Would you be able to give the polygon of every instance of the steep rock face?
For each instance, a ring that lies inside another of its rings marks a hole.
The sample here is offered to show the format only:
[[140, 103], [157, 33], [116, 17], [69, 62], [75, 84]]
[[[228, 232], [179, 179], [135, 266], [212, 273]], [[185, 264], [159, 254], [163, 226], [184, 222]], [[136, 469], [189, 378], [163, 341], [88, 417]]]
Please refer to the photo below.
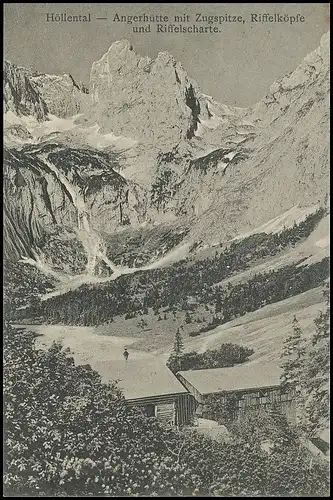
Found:
[[14, 145], [18, 145], [16, 144], [21, 143], [23, 144], [28, 142], [32, 140], [33, 139], [31, 135], [27, 129], [23, 126], [20, 124], [14, 124], [10, 125], [7, 125], [4, 130], [4, 136], [5, 142], [7, 146]]
[[[192, 230], [192, 236], [207, 242], [217, 241], [257, 227], [296, 205], [307, 206], [323, 202], [329, 191], [329, 68], [328, 47], [329, 35], [324, 35], [319, 48], [307, 56], [297, 69], [272, 86], [269, 93], [253, 110], [249, 110], [245, 117], [248, 122], [254, 124], [257, 130], [256, 136], [246, 144], [248, 148], [246, 158], [238, 162], [223, 175], [211, 173], [211, 177], [205, 173], [200, 176], [190, 170], [183, 184], [183, 194], [178, 202], [189, 209], [186, 200], [191, 200], [189, 193], [196, 191], [198, 199], [204, 198], [205, 210], [199, 213]], [[240, 154], [241, 150], [238, 145], [233, 152]]]
[[47, 106], [48, 112], [60, 118], [66, 118], [80, 113], [85, 100], [87, 97], [87, 91], [84, 87], [77, 84], [74, 80], [71, 75], [67, 74], [59, 76], [55, 75], [42, 74], [42, 75], [31, 76], [31, 80], [39, 92]]
[[42, 247], [46, 234], [59, 234], [67, 232], [75, 234], [85, 247], [87, 252], [93, 253], [92, 245], [100, 245], [95, 231], [103, 230], [112, 233], [119, 227], [138, 224], [144, 216], [145, 207], [137, 187], [129, 183], [111, 167], [118, 161], [114, 156], [87, 149], [81, 150], [66, 148], [57, 144], [47, 144], [43, 146], [27, 146], [19, 150], [13, 148], [5, 153], [4, 164], [4, 220], [5, 248], [9, 258], [32, 257], [43, 253]]
[[39, 121], [45, 120], [47, 115], [47, 106], [36, 88], [31, 82], [29, 76], [29, 70], [17, 66], [5, 60], [4, 69], [4, 111], [6, 112], [10, 111], [19, 116], [32, 116]]
[[61, 118], [66, 118], [74, 115], [80, 112], [82, 107], [87, 99], [87, 90], [82, 84], [78, 85], [70, 75], [60, 75], [62, 76], [43, 74], [39, 74], [30, 69], [19, 67], [5, 60], [4, 75], [4, 98], [5, 112], [10, 111], [18, 116], [30, 117], [40, 121], [46, 121], [49, 113]]
[[[300, 112], [306, 113], [311, 107], [314, 101], [324, 100], [329, 89], [329, 72], [330, 62], [329, 51], [330, 33], [328, 32], [322, 36], [319, 47], [305, 57], [301, 63], [296, 69], [272, 84], [268, 95], [255, 106], [252, 113], [252, 118], [260, 123], [264, 123], [266, 128], [268, 124], [274, 126], [275, 121], [282, 119], [286, 123], [293, 109], [289, 110], [290, 106], [294, 106], [300, 103], [303, 108]], [[270, 128], [266, 131], [271, 133]]]
[[92, 112], [98, 123], [108, 132], [112, 131], [120, 135], [128, 136], [139, 142], [146, 141], [150, 144], [174, 144], [184, 139], [193, 137], [201, 111], [201, 106], [199, 101], [195, 82], [189, 79], [181, 64], [176, 62], [168, 53], [160, 53], [154, 61], [147, 57], [142, 57], [135, 53], [127, 39], [119, 42], [115, 42], [104, 56], [92, 66], [89, 89], [91, 96]]

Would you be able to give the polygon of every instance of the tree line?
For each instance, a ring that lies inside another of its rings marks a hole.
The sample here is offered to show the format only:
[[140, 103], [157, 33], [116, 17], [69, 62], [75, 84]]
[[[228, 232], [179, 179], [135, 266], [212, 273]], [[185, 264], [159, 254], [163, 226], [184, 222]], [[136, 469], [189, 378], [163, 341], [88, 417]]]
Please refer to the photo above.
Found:
[[[175, 289], [167, 289], [163, 287], [163, 283], [153, 282], [146, 286], [142, 284], [141, 278], [146, 273], [145, 280], [150, 272], [140, 272], [130, 277], [125, 275], [115, 281], [99, 285], [83, 285], [79, 289], [39, 302], [21, 313], [21, 317], [36, 321], [82, 325], [88, 326], [110, 322], [115, 316], [124, 315], [131, 317], [148, 312], [148, 307], [152, 308], [156, 313], [162, 305], [172, 311], [187, 309], [187, 304], [183, 296], [184, 290], [179, 287]], [[300, 266], [294, 264], [275, 270], [256, 274], [246, 282], [234, 284], [229, 283], [226, 287], [217, 286], [209, 289], [202, 287], [201, 293], [197, 298], [197, 304], [208, 304], [215, 305], [217, 311], [212, 321], [206, 327], [202, 327], [201, 331], [208, 330], [249, 312], [254, 311], [266, 305], [283, 300], [318, 286], [329, 276], [329, 258], [325, 258], [319, 262], [306, 266]], [[186, 297], [192, 296], [193, 292], [187, 288]]]
[[57, 281], [53, 277], [47, 276], [34, 266], [28, 265], [21, 262], [14, 262], [6, 258], [3, 263], [4, 273], [4, 312], [7, 319], [14, 319], [18, 317], [18, 312], [20, 308], [30, 306], [39, 302], [39, 296], [48, 292], [55, 288]]
[[[155, 312], [164, 306], [172, 311], [190, 309], [189, 302], [191, 298], [197, 303], [215, 305], [217, 314], [223, 309], [224, 321], [264, 305], [299, 293], [319, 284], [316, 276], [311, 276], [308, 284], [301, 278], [301, 274], [309, 276], [315, 268], [309, 266], [298, 269], [294, 266], [287, 266], [283, 272], [257, 274], [251, 283], [255, 297], [251, 298], [252, 290], [247, 290], [246, 284], [232, 287], [233, 293], [226, 293], [215, 284], [250, 266], [251, 262], [268, 255], [273, 255], [282, 249], [307, 236], [326, 213], [324, 209], [320, 209], [302, 222], [277, 234], [256, 234], [238, 242], [233, 242], [230, 247], [210, 258], [197, 261], [182, 261], [168, 267], [145, 271], [139, 271], [131, 275], [124, 275], [114, 281], [97, 285], [83, 285], [78, 289], [38, 304], [34, 304], [27, 313], [31, 319], [39, 319], [54, 322], [87, 325], [94, 325], [110, 321], [114, 316], [143, 314], [151, 307]], [[282, 291], [271, 291], [280, 275], [285, 278], [289, 272], [295, 277], [288, 280], [293, 282], [289, 291], [284, 286]], [[203, 326], [203, 331], [216, 326], [221, 315], [216, 314], [213, 325]], [[326, 259], [318, 266], [324, 268], [328, 265]], [[245, 295], [246, 303], [239, 303]], [[266, 296], [259, 290], [260, 286], [265, 292]], [[268, 278], [268, 284], [263, 283]]]
[[215, 328], [218, 324], [222, 324], [247, 313], [252, 312], [266, 305], [281, 301], [299, 294], [322, 284], [329, 275], [329, 258], [327, 257], [318, 262], [308, 266], [300, 266], [296, 263], [276, 270], [271, 270], [266, 273], [257, 273], [246, 282], [233, 285], [229, 284], [224, 289], [221, 286], [215, 287], [215, 297], [216, 313], [212, 321], [208, 326]]

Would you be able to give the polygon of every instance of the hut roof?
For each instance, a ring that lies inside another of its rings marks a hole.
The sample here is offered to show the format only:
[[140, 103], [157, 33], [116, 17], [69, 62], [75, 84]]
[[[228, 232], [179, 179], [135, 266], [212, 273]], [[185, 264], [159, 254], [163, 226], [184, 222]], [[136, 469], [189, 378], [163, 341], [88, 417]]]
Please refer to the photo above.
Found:
[[202, 394], [207, 394], [224, 391], [232, 391], [252, 389], [257, 389], [265, 387], [279, 386], [281, 370], [277, 365], [264, 365], [260, 363], [252, 363], [226, 368], [207, 369], [183, 371], [178, 372], [180, 375]]
[[137, 399], [156, 396], [177, 394], [188, 392], [185, 388], [167, 367], [162, 360], [146, 358], [147, 359], [133, 359], [117, 361], [112, 360], [106, 361], [99, 361], [95, 368], [102, 377], [103, 382], [110, 382], [118, 379], [118, 386], [121, 388], [126, 399]]

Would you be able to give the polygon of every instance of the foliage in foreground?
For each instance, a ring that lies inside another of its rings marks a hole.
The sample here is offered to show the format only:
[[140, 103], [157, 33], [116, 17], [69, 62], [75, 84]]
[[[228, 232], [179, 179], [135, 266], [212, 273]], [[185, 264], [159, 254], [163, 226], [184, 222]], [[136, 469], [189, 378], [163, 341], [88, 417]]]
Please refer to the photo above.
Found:
[[273, 495], [325, 495], [328, 490], [328, 473], [326, 465], [313, 461], [294, 438], [287, 446], [277, 447], [269, 454], [261, 449], [258, 442], [247, 435], [239, 436], [229, 443], [222, 444], [198, 435], [194, 431], [180, 431], [163, 427], [155, 418], [146, 418], [140, 410], [128, 406], [114, 384], [106, 385], [101, 383], [100, 376], [88, 366], [75, 366], [72, 358], [56, 343], [47, 351], [34, 349], [34, 335], [7, 325], [4, 332], [4, 383], [5, 445], [4, 483], [6, 496], [105, 496], [181, 496], [201, 494], [210, 496], [237, 495], [252, 496]]

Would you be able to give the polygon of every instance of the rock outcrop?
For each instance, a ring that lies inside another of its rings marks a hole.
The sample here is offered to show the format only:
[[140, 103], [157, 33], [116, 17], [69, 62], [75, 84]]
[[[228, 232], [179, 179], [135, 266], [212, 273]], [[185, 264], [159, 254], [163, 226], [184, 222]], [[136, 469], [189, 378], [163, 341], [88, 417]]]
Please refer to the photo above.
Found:
[[[219, 161], [211, 162], [208, 169], [189, 169], [183, 184], [178, 203], [182, 210], [196, 212], [196, 219], [192, 229], [192, 238], [199, 238], [206, 243], [231, 237], [259, 226], [297, 205], [304, 207], [322, 203], [329, 192], [329, 92], [330, 85], [329, 72], [329, 33], [322, 37], [320, 47], [306, 57], [297, 69], [272, 85], [269, 94], [259, 103], [243, 116], [243, 123], [253, 128], [256, 134], [250, 134], [243, 142], [231, 148], [233, 157], [226, 170], [223, 166], [223, 158]], [[207, 157], [202, 157], [201, 165], [207, 164]], [[199, 159], [194, 163], [197, 167], [201, 164]]]
[[61, 118], [66, 118], [80, 113], [86, 99], [87, 92], [83, 86], [76, 83], [71, 75], [67, 74], [59, 76], [55, 75], [47, 75], [44, 74], [40, 75], [32, 76], [30, 80], [38, 90], [47, 107], [49, 113]]
[[31, 116], [40, 121], [45, 120], [48, 112], [46, 103], [42, 98], [40, 94], [30, 80], [30, 74], [29, 70], [17, 66], [5, 60], [4, 69], [4, 111], [6, 112], [10, 111], [19, 116]]
[[101, 232], [111, 233], [120, 227], [135, 226], [145, 218], [145, 207], [144, 198], [138, 187], [128, 182], [111, 167], [118, 163], [115, 155], [97, 152], [87, 149], [83, 150], [73, 149], [53, 144], [46, 144], [39, 146], [26, 146], [21, 149], [11, 149], [5, 152], [4, 165], [4, 208], [5, 246], [7, 257], [14, 258], [37, 256], [42, 250], [43, 241], [48, 234], [70, 232], [77, 235], [89, 252], [98, 239], [96, 235]]
[[39, 74], [30, 69], [19, 67], [5, 60], [4, 73], [4, 104], [5, 112], [10, 111], [19, 117], [22, 116], [33, 118], [40, 122], [46, 120], [49, 113], [61, 118], [66, 118], [79, 113], [87, 97], [88, 90], [81, 84], [79, 86], [70, 75], [56, 76], [58, 75]]

